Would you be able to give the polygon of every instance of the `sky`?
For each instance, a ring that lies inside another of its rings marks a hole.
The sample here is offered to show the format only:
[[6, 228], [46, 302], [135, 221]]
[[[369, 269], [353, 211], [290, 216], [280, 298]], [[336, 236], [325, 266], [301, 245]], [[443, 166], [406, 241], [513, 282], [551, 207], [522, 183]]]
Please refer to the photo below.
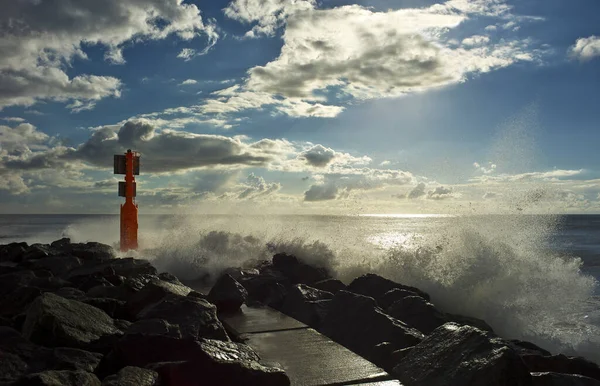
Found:
[[0, 0], [0, 213], [118, 213], [122, 199], [117, 196], [118, 175], [113, 175], [112, 157], [129, 149], [141, 152], [141, 174], [137, 179], [137, 200], [141, 213], [197, 212], [202, 213], [298, 213], [321, 214], [498, 212], [553, 213], [600, 213], [600, 23], [600, 2], [593, 0], [260, 0], [206, 1], [192, 0]]

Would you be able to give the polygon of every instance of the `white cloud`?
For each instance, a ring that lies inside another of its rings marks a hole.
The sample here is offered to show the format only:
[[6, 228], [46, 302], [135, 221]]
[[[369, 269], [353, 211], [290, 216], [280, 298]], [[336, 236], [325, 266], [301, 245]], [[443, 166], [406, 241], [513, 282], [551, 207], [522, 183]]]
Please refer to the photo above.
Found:
[[180, 85], [194, 85], [198, 83], [196, 80], [192, 79], [186, 79], [186, 80], [179, 84]]
[[592, 36], [585, 38], [579, 38], [574, 45], [570, 47], [570, 56], [581, 61], [587, 61], [600, 56], [600, 37], [596, 36]]
[[0, 33], [2, 37], [0, 48], [0, 108], [11, 105], [31, 105], [40, 100], [70, 101], [74, 111], [80, 111], [83, 106], [92, 108], [94, 102], [107, 97], [120, 97], [121, 82], [114, 77], [85, 74], [70, 77], [65, 70], [73, 58], [88, 59], [81, 44], [96, 44], [105, 47], [105, 60], [118, 64], [125, 62], [122, 49], [129, 42], [163, 39], [171, 35], [177, 35], [180, 39], [189, 40], [201, 34], [208, 37], [209, 47], [217, 41], [218, 35], [212, 23], [204, 24], [196, 5], [183, 3], [179, 0], [139, 0], [135, 1], [105, 0], [100, 3], [94, 0], [58, 0], [53, 2], [41, 1], [9, 1], [4, 3], [0, 17]]
[[427, 196], [426, 196], [428, 199], [439, 200], [457, 197], [458, 196], [454, 193], [452, 188], [446, 188], [442, 186], [438, 186], [434, 190], [428, 191]]
[[510, 6], [501, 0], [453, 0], [419, 9], [404, 9], [379, 12], [356, 5], [317, 10], [315, 1], [255, 0], [235, 0], [224, 10], [227, 16], [245, 23], [258, 23], [246, 34], [251, 37], [274, 34], [279, 26], [283, 27], [283, 45], [279, 57], [264, 65], [251, 68], [245, 82], [216, 93], [198, 108], [207, 114], [229, 114], [251, 109], [273, 108], [276, 112], [295, 117], [335, 117], [345, 109], [334, 100], [329, 91], [336, 91], [336, 98], [361, 100], [399, 96], [464, 81], [472, 74], [486, 72], [508, 66], [518, 61], [536, 61], [544, 52], [534, 48], [531, 40], [504, 39], [494, 41], [488, 36], [475, 36], [465, 39], [462, 46], [451, 44], [446, 37], [449, 31], [456, 29], [466, 21], [478, 17], [496, 18], [500, 22], [512, 22], [516, 25], [534, 18], [525, 18], [512, 15]]
[[485, 174], [481, 176], [476, 176], [469, 179], [470, 182], [489, 183], [524, 181], [557, 181], [561, 179], [577, 176], [582, 174], [584, 170], [583, 169], [575, 170], [564, 170], [559, 169], [555, 170], [542, 172], [531, 172], [515, 174], [505, 174], [505, 173], [494, 175]]
[[496, 171], [497, 165], [491, 162], [488, 162], [488, 165], [482, 165], [474, 161], [473, 165], [477, 171], [478, 171], [484, 174], [490, 174]]
[[195, 55], [196, 57], [196, 50], [188, 48], [184, 48], [177, 56], [177, 58], [184, 59], [182, 60], [187, 61], [191, 60]]
[[27, 121], [23, 118], [19, 117], [2, 117], [4, 118], [0, 118], [1, 119], [8, 122], [14, 122], [21, 123]]
[[410, 199], [415, 199], [423, 196], [427, 193], [425, 191], [426, 187], [425, 183], [422, 182], [417, 185], [408, 193], [406, 197]]

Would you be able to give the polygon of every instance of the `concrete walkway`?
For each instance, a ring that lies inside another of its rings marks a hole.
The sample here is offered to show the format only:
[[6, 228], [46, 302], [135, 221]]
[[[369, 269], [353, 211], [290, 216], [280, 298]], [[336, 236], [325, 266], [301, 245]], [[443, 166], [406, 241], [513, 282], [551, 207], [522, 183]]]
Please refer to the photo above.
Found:
[[273, 309], [248, 307], [244, 305], [239, 313], [231, 316], [222, 317], [222, 321], [228, 330], [246, 341], [261, 357], [266, 363], [276, 363], [286, 371], [291, 380], [292, 386], [359, 385], [401, 386], [400, 382], [391, 379], [390, 375], [370, 362], [304, 324]]

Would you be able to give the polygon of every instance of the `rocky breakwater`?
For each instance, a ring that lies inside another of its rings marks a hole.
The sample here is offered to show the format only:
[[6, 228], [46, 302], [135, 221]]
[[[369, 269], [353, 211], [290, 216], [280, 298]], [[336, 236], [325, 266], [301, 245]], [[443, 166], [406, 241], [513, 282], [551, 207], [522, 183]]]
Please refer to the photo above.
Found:
[[[230, 268], [219, 281], [230, 297], [240, 303], [241, 297], [247, 297], [246, 304], [272, 307], [299, 320], [383, 368], [407, 386], [600, 386], [600, 367], [584, 358], [554, 355], [532, 343], [499, 337], [485, 321], [472, 317], [444, 312], [434, 305], [429, 295], [420, 289], [394, 282], [372, 273], [360, 276], [347, 285], [331, 277], [326, 269], [309, 265], [290, 255], [282, 253], [274, 256], [272, 261], [265, 261], [250, 267]], [[212, 292], [222, 292], [215, 286]]]
[[112, 247], [97, 243], [72, 243], [66, 238], [49, 244], [14, 243], [0, 246], [0, 385], [130, 386], [261, 385], [289, 385], [290, 381], [282, 369], [262, 363], [260, 358], [249, 346], [232, 340], [217, 317], [217, 306], [231, 312], [245, 301], [244, 288], [233, 279], [224, 278], [214, 286], [221, 289], [208, 297], [193, 290], [168, 273], [159, 273], [146, 259], [116, 258]]

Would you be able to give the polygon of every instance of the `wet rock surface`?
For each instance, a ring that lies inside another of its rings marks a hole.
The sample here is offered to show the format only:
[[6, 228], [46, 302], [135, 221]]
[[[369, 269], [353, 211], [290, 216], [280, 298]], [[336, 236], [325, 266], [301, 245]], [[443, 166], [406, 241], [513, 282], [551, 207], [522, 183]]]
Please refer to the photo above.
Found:
[[600, 386], [600, 381], [595, 379], [579, 375], [565, 374], [549, 372], [534, 372], [532, 375], [533, 381], [532, 385], [535, 386]]
[[152, 370], [131, 366], [127, 366], [122, 369], [116, 374], [106, 377], [102, 382], [102, 386], [160, 386], [160, 379], [158, 373]]
[[237, 311], [246, 300], [248, 296], [248, 291], [237, 281], [230, 274], [224, 274], [219, 278], [210, 291], [207, 297], [209, 301], [216, 305], [219, 312], [230, 313]]

